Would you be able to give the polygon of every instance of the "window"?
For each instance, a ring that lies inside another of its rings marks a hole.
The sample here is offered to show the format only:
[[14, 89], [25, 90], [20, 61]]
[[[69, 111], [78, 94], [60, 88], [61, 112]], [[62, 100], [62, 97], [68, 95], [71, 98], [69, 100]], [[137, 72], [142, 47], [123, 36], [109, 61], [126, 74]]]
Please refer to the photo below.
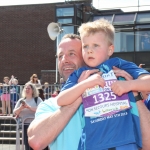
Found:
[[57, 17], [64, 16], [74, 16], [74, 8], [73, 7], [71, 8], [57, 8], [56, 11], [56, 15]]
[[130, 52], [134, 51], [134, 33], [132, 32], [119, 32], [115, 33], [115, 39], [114, 44], [115, 48], [115, 52]]
[[82, 12], [79, 10], [77, 10], [77, 17], [78, 17], [82, 19]]
[[136, 47], [136, 51], [150, 51], [150, 30], [148, 31], [140, 31], [136, 32], [136, 33], [135, 40], [136, 38], [135, 43]]
[[93, 21], [100, 19], [102, 19], [102, 18], [107, 20], [111, 22], [112, 22], [112, 16], [114, 15], [109, 15], [107, 16], [94, 16]]
[[150, 13], [140, 13], [142, 14], [138, 14], [137, 17], [136, 21], [139, 22], [150, 22]]
[[62, 38], [65, 34], [74, 33], [74, 26], [62, 26], [63, 31], [58, 37], [58, 44], [59, 44]]
[[135, 14], [118, 14], [120, 15], [115, 15], [113, 23], [114, 22], [134, 22]]
[[74, 23], [73, 22], [72, 20], [74, 19], [70, 18], [66, 18], [62, 19], [58, 19], [57, 23], [58, 22], [62, 24]]

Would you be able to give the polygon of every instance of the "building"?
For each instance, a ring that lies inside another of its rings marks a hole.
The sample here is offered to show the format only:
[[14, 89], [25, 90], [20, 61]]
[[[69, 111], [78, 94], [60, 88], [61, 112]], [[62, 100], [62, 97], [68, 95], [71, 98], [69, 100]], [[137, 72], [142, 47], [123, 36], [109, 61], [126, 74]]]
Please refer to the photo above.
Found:
[[[90, 21], [101, 18], [105, 18], [112, 22], [116, 29], [115, 52], [113, 56], [117, 56], [127, 60], [135, 62], [138, 65], [143, 62], [148, 70], [150, 67], [150, 48], [144, 49], [143, 48], [145, 33], [149, 34], [150, 30], [150, 11], [137, 12], [125, 13], [120, 10], [102, 11], [94, 9], [91, 4], [91, 0], [69, 1], [62, 3], [39, 4], [33, 5], [7, 6], [0, 6], [0, 54], [1, 52], [0, 61], [1, 64], [0, 67], [1, 72], [0, 77], [0, 82], [3, 82], [3, 77], [6, 76], [16, 75], [19, 79], [19, 83], [23, 84], [30, 80], [30, 76], [35, 72], [43, 82], [47, 81], [52, 84], [56, 82], [56, 60], [55, 56], [57, 47], [57, 42], [50, 39], [47, 32], [47, 27], [49, 23], [54, 22], [60, 22], [61, 26], [64, 31], [58, 38], [59, 41], [64, 34], [69, 33], [77, 33], [77, 28], [81, 23]], [[59, 73], [57, 81], [59, 82]]]

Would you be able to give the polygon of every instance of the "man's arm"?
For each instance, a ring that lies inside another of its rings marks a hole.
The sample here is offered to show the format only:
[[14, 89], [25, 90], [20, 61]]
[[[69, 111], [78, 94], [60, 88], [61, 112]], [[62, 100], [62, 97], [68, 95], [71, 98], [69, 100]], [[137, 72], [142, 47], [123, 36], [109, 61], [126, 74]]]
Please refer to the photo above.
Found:
[[39, 120], [39, 119], [34, 120], [30, 125], [28, 129], [28, 141], [30, 146], [35, 150], [39, 150], [43, 149], [56, 138], [66, 125], [69, 121], [70, 119], [76, 111], [78, 107], [79, 107], [81, 103], [81, 99], [79, 99], [70, 105], [62, 107], [52, 114], [52, 113], [48, 115], [42, 119]]
[[[142, 143], [143, 147], [142, 150], [146, 150], [150, 149], [150, 129], [149, 131], [150, 123], [150, 111], [146, 108], [145, 104], [141, 101], [137, 101], [136, 103], [137, 103], [138, 110], [140, 119], [140, 123], [142, 135]], [[124, 77], [127, 80], [131, 80], [133, 79], [132, 76], [127, 73], [127, 72], [116, 67], [114, 67], [114, 72], [118, 78], [118, 76], [120, 76]]]
[[137, 101], [137, 105], [139, 113], [140, 121], [141, 130], [142, 134], [142, 150], [146, 150], [150, 149], [150, 129], [149, 131], [150, 125], [150, 112], [146, 107], [142, 101]]

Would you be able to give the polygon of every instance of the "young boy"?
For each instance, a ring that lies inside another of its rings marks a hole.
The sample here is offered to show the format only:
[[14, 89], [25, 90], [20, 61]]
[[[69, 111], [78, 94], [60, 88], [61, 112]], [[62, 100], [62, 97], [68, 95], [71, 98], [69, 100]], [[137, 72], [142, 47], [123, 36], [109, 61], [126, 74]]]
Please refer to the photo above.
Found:
[[[138, 91], [144, 88], [145, 81], [141, 79], [141, 80], [132, 80], [129, 85], [129, 81], [125, 81], [119, 82], [112, 71], [113, 65], [126, 71], [135, 79], [137, 79], [140, 75], [149, 73], [143, 69], [138, 67], [134, 63], [128, 62], [119, 58], [108, 58], [114, 53], [114, 27], [106, 20], [102, 19], [84, 24], [83, 23], [79, 29], [79, 32], [81, 37], [82, 45], [82, 52], [83, 58], [87, 66], [79, 69], [72, 74], [67, 81], [62, 90], [66, 90], [60, 93], [57, 97], [57, 103], [61, 106], [70, 104], [82, 95], [83, 104], [84, 106], [85, 126], [83, 125], [83, 131], [79, 145], [78, 149], [87, 150], [108, 150], [112, 149], [121, 150], [137, 150], [142, 147], [139, 120], [135, 99], [131, 91]], [[82, 72], [91, 69], [98, 69], [103, 73], [101, 77], [97, 74], [92, 75], [87, 79], [79, 83], [78, 84], [78, 80]], [[145, 84], [146, 88], [148, 89], [148, 84]], [[119, 88], [116, 86], [120, 84]], [[121, 90], [120, 85], [122, 88]]]

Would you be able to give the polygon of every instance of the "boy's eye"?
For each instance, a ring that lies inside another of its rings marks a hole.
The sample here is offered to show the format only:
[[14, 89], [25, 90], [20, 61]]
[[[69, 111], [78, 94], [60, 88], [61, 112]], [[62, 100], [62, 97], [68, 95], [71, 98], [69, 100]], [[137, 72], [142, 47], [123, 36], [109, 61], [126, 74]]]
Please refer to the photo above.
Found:
[[86, 46], [83, 46], [83, 48], [88, 48], [88, 45], [84, 45]]
[[94, 47], [98, 47], [98, 45], [96, 44], [94, 44]]

